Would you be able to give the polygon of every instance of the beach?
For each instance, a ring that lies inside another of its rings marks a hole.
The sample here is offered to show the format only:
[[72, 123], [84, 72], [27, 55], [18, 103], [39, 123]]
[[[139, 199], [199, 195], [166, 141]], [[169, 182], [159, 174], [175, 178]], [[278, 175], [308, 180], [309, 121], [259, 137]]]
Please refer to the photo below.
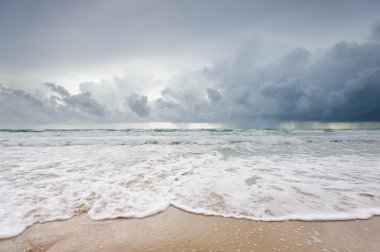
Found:
[[233, 129], [205, 130], [109, 130], [28, 130], [18, 131], [4, 130], [0, 132], [0, 251], [240, 251], [379, 251], [380, 245], [376, 235], [380, 230], [380, 185], [380, 131], [362, 130], [243, 130]]
[[123, 251], [379, 251], [380, 247], [378, 236], [380, 232], [380, 217], [375, 216], [367, 220], [333, 221], [297, 221], [267, 222], [192, 214], [170, 206], [166, 211], [141, 219], [134, 218], [126, 219], [122, 218], [111, 220], [94, 221], [89, 219], [85, 213], [64, 221], [56, 221], [33, 225], [17, 237], [0, 240], [0, 251]]
[[154, 251], [173, 252], [218, 251], [380, 252], [380, 1], [275, 1], [252, 0], [167, 1], [163, 0], [23, 1], [0, 0], [0, 252], [105, 252]]

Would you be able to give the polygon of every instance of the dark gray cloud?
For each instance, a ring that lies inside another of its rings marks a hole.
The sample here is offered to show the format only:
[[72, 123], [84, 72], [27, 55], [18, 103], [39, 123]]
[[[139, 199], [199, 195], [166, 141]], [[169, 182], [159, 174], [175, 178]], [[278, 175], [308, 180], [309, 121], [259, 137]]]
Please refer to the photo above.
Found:
[[0, 85], [0, 121], [3, 125], [7, 124], [24, 123], [47, 123], [52, 120], [51, 115], [54, 114], [50, 107], [43, 101], [35, 97], [31, 94], [22, 90], [9, 88]]
[[70, 116], [87, 119], [89, 116], [102, 117], [106, 115], [105, 107], [95, 100], [91, 98], [91, 93], [87, 92], [75, 95], [71, 95], [64, 87], [51, 83], [44, 84], [52, 90], [55, 94], [49, 96], [50, 104], [54, 107], [57, 112], [64, 114], [64, 116]]
[[75, 95], [70, 94], [66, 89], [61, 86], [52, 83], [48, 83], [43, 86], [48, 87], [51, 92], [41, 93], [36, 90], [32, 92], [0, 86], [0, 121], [1, 125], [22, 125], [40, 124], [87, 122], [87, 120], [94, 122], [107, 120], [105, 106], [101, 105], [98, 101], [92, 99], [90, 93], [82, 93]]
[[212, 86], [190, 91], [191, 99], [185, 99], [180, 89], [174, 90], [167, 88], [164, 92], [163, 97], [159, 99], [158, 109], [172, 116], [171, 120], [181, 120], [186, 115], [193, 115], [192, 118], [203, 120], [235, 122], [239, 124], [253, 124], [257, 121], [323, 121], [327, 122], [340, 121], [350, 122], [361, 121], [380, 121], [379, 107], [380, 103], [380, 81], [379, 77], [380, 61], [380, 44], [374, 43], [367, 43], [361, 44], [344, 42], [340, 42], [329, 48], [313, 54], [305, 49], [297, 48], [270, 64], [260, 67], [241, 65], [241, 62], [249, 62], [249, 60], [234, 60], [218, 63], [214, 66], [203, 70], [197, 73], [204, 76]]
[[[379, 114], [380, 24], [378, 12], [380, 1], [335, 1], [250, 1], [246, 0], [230, 1], [197, 0], [193, 1], [151, 0], [133, 1], [112, 0], [108, 1], [38, 1], [0, 1], [0, 80], [3, 84], [0, 89], [0, 124], [49, 123], [162, 121], [179, 122], [218, 122], [231, 123], [243, 127], [291, 121], [355, 122], [360, 121], [380, 121]], [[110, 69], [112, 77], [126, 69], [121, 77], [102, 78], [96, 74], [103, 69]], [[81, 83], [60, 83], [67, 75], [69, 79], [86, 79]], [[160, 79], [156, 76], [165, 76], [168, 71], [169, 78]], [[38, 87], [32, 83], [42, 83], [48, 83]], [[112, 69], [119, 69], [116, 74]]]
[[210, 99], [211, 103], [218, 103], [222, 98], [222, 97], [219, 92], [218, 90], [211, 88], [207, 88], [206, 90], [208, 98]]
[[53, 91], [64, 97], [69, 97], [70, 95], [70, 93], [63, 87], [59, 85], [57, 85], [53, 83], [45, 83], [45, 86], [49, 87]]
[[146, 96], [140, 96], [134, 93], [127, 97], [126, 100], [127, 104], [131, 110], [141, 117], [146, 117], [148, 116], [150, 112], [150, 108], [148, 104], [148, 97]]
[[371, 39], [376, 40], [374, 41], [380, 42], [380, 20], [378, 20], [372, 25], [371, 34]]
[[[161, 92], [158, 98], [150, 99], [148, 95], [131, 92], [122, 92], [129, 86], [133, 89], [129, 82], [118, 79], [113, 80], [126, 85], [115, 85], [113, 92], [104, 96], [98, 95], [96, 100], [91, 95], [91, 91], [101, 93], [100, 86], [106, 91], [107, 85], [88, 83], [82, 86], [82, 92], [78, 94], [70, 94], [64, 87], [51, 83], [44, 84], [48, 89], [41, 93], [1, 87], [0, 100], [2, 108], [1, 113], [2, 122], [28, 121], [32, 123], [61, 122], [67, 119], [77, 122], [104, 122], [159, 121], [182, 122], [217, 122], [232, 123], [238, 126], [253, 126], [263, 122], [311, 121], [334, 122], [356, 122], [361, 121], [380, 122], [380, 43], [356, 43], [340, 42], [331, 47], [314, 53], [298, 47], [268, 65], [258, 67], [250, 64], [250, 59], [243, 59], [241, 54], [234, 58], [229, 58], [204, 69], [182, 75], [172, 80]], [[119, 93], [124, 94], [124, 107], [121, 109], [107, 102], [110, 97], [118, 97]], [[246, 57], [252, 57], [248, 53]]]
[[[340, 117], [342, 121], [380, 121], [380, 67], [376, 68], [368, 69], [364, 71], [359, 73], [357, 78], [348, 80], [345, 84], [343, 92], [344, 99], [343, 104], [340, 104], [340, 107], [336, 108], [335, 111], [336, 113], [340, 113]], [[331, 116], [330, 119], [331, 120], [336, 117]]]

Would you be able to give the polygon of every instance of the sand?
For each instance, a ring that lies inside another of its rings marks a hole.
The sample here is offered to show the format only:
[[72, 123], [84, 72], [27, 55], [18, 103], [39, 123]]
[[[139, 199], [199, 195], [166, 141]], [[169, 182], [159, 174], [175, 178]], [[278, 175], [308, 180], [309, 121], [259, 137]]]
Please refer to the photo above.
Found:
[[170, 206], [165, 212], [142, 219], [122, 219], [99, 221], [91, 221], [85, 213], [65, 221], [57, 221], [33, 225], [20, 235], [10, 239], [0, 240], [0, 251], [138, 251], [267, 251], [380, 251], [380, 216], [366, 220], [312, 222], [293, 221], [281, 222], [261, 222], [238, 219], [198, 215], [185, 212]]

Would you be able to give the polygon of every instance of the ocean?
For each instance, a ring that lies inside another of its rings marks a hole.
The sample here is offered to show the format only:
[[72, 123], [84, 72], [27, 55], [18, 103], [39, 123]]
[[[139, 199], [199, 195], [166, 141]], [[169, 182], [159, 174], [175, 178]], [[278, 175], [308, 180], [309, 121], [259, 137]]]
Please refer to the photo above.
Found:
[[0, 130], [0, 239], [17, 235], [34, 223], [67, 219], [84, 212], [93, 220], [111, 219], [121, 217], [145, 217], [163, 211], [170, 205], [192, 213], [267, 221], [304, 220], [336, 220], [363, 219], [380, 214], [380, 130], [249, 130], [227, 129], [186, 130], [164, 129], [140, 130], [136, 129], [116, 130], [105, 129], [101, 130]]

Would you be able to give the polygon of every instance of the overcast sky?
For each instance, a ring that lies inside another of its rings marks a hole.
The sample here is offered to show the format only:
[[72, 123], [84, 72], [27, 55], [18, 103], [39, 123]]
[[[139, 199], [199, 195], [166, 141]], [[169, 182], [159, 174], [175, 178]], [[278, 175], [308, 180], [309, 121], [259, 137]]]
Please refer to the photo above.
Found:
[[224, 123], [238, 127], [268, 126], [291, 122], [366, 122], [375, 123], [380, 121], [380, 1], [334, 0], [305, 1], [301, 0], [256, 1], [198, 0], [187, 1], [135, 0], [54, 1], [2, 0], [0, 6], [0, 127], [28, 127], [34, 125], [100, 123], [164, 122], [185, 123]]

